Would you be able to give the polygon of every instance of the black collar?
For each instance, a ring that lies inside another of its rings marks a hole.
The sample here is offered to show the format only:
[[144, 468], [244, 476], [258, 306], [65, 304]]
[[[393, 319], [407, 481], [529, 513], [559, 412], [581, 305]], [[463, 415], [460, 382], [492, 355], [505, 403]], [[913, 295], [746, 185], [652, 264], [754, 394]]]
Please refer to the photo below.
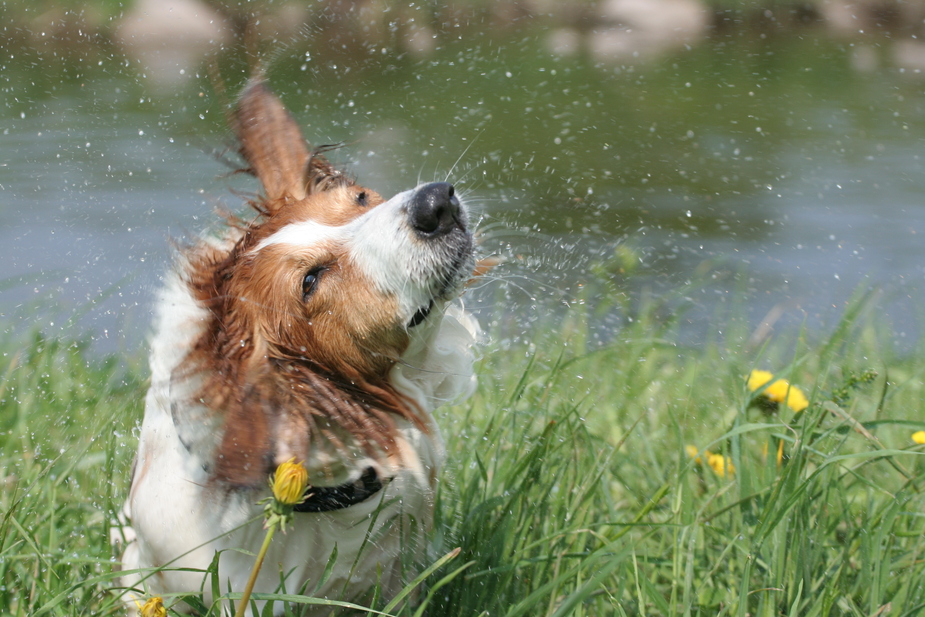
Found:
[[349, 507], [364, 501], [382, 489], [383, 485], [372, 467], [366, 469], [357, 480], [343, 485], [331, 487], [312, 487], [307, 499], [293, 508], [295, 512], [315, 513], [335, 511]]

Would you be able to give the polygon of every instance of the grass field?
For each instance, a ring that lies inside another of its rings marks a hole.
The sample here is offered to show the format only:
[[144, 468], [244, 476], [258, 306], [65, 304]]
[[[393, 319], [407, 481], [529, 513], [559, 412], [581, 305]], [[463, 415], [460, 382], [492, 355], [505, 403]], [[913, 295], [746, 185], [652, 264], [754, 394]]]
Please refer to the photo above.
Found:
[[[447, 557], [414, 593], [389, 606], [380, 601], [372, 608], [396, 615], [522, 616], [683, 615], [915, 615], [925, 610], [925, 462], [910, 435], [925, 427], [922, 353], [897, 357], [864, 296], [848, 307], [840, 324], [827, 336], [794, 333], [750, 350], [746, 327], [729, 326], [720, 339], [689, 349], [678, 344], [677, 323], [654, 300], [630, 311], [634, 319], [605, 346], [591, 349], [579, 314], [535, 332], [531, 346], [487, 344], [481, 364], [481, 386], [472, 400], [439, 413], [450, 455], [441, 485], [432, 554]], [[83, 343], [33, 337], [3, 341], [0, 370], [0, 615], [100, 615], [120, 613], [112, 588], [115, 561], [108, 539], [108, 522], [124, 496], [145, 385], [144, 356], [98, 359]], [[806, 391], [811, 406], [801, 412], [755, 405], [744, 378], [753, 367], [770, 370]]]

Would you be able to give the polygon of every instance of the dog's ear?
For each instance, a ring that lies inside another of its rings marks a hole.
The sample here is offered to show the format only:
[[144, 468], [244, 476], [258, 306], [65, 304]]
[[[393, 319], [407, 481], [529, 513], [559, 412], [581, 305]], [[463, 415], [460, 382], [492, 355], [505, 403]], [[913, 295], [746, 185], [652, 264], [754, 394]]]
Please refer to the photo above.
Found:
[[266, 198], [264, 206], [271, 214], [289, 200], [300, 201], [310, 194], [327, 190], [338, 186], [353, 185], [352, 179], [329, 163], [322, 153], [337, 146], [325, 146], [312, 150], [302, 134], [296, 122], [277, 96], [272, 93], [261, 76], [252, 78], [240, 97], [231, 117], [231, 122], [239, 143], [239, 151], [250, 167], [246, 170], [256, 175], [263, 185]]
[[300, 200], [305, 198], [308, 190], [305, 180], [305, 170], [314, 158], [307, 143], [294, 119], [276, 95], [271, 92], [263, 79], [258, 76], [251, 80], [240, 96], [231, 117], [233, 129], [237, 137], [241, 154], [249, 166], [248, 171], [254, 174], [262, 183], [266, 198], [266, 206], [271, 213], [289, 199]]

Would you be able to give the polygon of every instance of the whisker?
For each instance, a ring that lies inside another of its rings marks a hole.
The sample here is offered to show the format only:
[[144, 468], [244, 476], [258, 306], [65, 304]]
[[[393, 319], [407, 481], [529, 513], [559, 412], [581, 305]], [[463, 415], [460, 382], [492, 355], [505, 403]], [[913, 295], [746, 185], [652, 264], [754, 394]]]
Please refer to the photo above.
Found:
[[477, 134], [470, 142], [459, 156], [456, 161], [447, 173], [443, 181], [447, 182], [463, 158], [468, 152], [484, 131], [484, 129]]
[[[466, 182], [469, 177], [472, 173], [477, 171], [481, 168], [481, 164], [479, 162], [466, 171], [461, 176], [457, 177], [455, 183], [460, 184]], [[477, 187], [469, 187], [470, 190], [473, 190]]]

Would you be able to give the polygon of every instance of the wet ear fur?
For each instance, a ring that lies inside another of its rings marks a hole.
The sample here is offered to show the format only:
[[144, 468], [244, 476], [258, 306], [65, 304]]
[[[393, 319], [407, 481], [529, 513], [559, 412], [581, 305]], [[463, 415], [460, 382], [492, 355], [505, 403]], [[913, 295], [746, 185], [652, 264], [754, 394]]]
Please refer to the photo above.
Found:
[[250, 80], [240, 96], [231, 116], [231, 123], [239, 143], [239, 152], [249, 166], [247, 170], [258, 178], [263, 186], [266, 199], [264, 205], [271, 214], [281, 206], [291, 200], [300, 201], [312, 193], [329, 189], [336, 185], [353, 184], [344, 174], [333, 167], [320, 152], [311, 150], [294, 119], [276, 95], [271, 92], [263, 78], [258, 75]]

